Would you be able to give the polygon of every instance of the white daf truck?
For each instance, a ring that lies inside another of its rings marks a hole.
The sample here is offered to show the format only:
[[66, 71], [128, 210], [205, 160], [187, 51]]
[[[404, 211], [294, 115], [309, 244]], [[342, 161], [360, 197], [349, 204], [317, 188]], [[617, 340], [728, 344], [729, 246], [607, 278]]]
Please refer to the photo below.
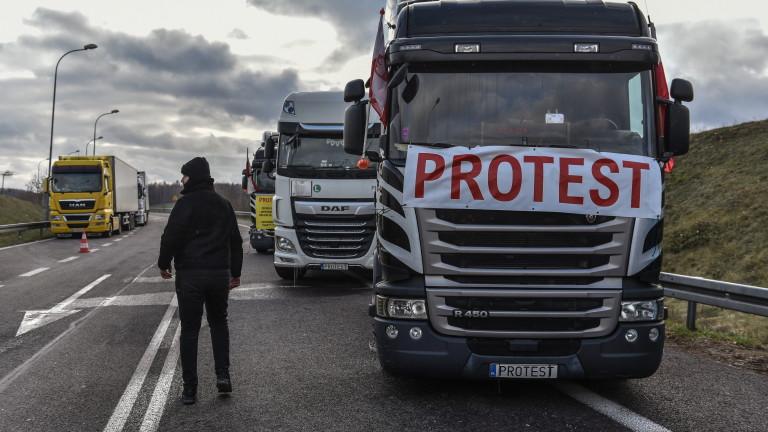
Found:
[[[274, 267], [279, 276], [286, 279], [302, 277], [307, 270], [331, 271], [370, 270], [373, 266], [373, 241], [375, 234], [375, 208], [376, 168], [373, 164], [366, 169], [359, 169], [357, 165], [359, 158], [345, 153], [343, 145], [343, 127], [345, 110], [349, 104], [345, 103], [341, 92], [303, 92], [288, 95], [284, 102], [278, 126], [279, 138], [277, 143], [271, 140], [266, 143], [265, 158], [269, 160], [276, 156], [276, 189], [273, 204], [273, 218], [275, 222], [275, 242]], [[379, 125], [377, 116], [368, 123]]]

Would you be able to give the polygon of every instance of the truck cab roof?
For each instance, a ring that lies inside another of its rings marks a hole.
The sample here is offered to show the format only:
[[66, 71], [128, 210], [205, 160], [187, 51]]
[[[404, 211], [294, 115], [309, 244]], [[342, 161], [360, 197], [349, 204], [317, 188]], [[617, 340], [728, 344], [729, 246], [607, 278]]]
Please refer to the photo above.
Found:
[[481, 0], [473, 1], [451, 0], [409, 2], [400, 15], [397, 27], [397, 37], [421, 37], [451, 34], [585, 34], [641, 37], [650, 35], [643, 15], [634, 3], [605, 2], [601, 0]]
[[[279, 133], [290, 134], [303, 130], [338, 133], [342, 133], [346, 109], [350, 104], [344, 101], [343, 91], [320, 91], [318, 92], [297, 92], [289, 94], [285, 99], [279, 122]], [[377, 123], [381, 120], [372, 109], [370, 123]]]

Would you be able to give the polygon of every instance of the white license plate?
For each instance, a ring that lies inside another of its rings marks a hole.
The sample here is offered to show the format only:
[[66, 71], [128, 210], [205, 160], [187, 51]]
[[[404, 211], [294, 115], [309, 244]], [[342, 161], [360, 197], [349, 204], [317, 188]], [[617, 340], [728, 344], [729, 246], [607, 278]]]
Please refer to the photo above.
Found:
[[492, 378], [530, 379], [552, 379], [557, 378], [558, 370], [558, 366], [549, 364], [499, 364], [493, 363], [489, 365], [489, 376]]
[[325, 264], [321, 264], [321, 265], [320, 269], [324, 271], [346, 271], [349, 269], [349, 265], [345, 263], [327, 263]]

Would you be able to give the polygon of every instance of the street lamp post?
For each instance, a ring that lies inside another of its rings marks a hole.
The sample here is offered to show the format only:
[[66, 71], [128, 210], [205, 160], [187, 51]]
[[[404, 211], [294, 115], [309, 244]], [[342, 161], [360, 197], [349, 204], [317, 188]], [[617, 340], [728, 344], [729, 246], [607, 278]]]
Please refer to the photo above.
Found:
[[[90, 145], [90, 144], [94, 142], [93, 140], [89, 140], [86, 144], [85, 149], [85, 154], [87, 157], [88, 153], [88, 148]], [[96, 138], [97, 140], [101, 140], [105, 137], [102, 136], [98, 136], [100, 137]], [[95, 148], [94, 150], [94, 155], [95, 153]]]
[[4, 193], [4, 186], [5, 178], [8, 177], [15, 175], [15, 173], [10, 171], [6, 171], [0, 174], [2, 177], [2, 184], [0, 187], [0, 192]]
[[95, 122], [94, 124], [93, 145], [93, 154], [95, 157], [96, 139], [97, 141], [96, 134], [98, 121], [103, 117], [107, 115], [118, 114], [120, 110], [114, 109], [112, 111], [105, 113], [102, 114], [97, 117]]
[[[53, 98], [52, 107], [51, 128], [50, 139], [48, 165], [48, 179], [51, 175], [53, 146], [54, 132], [55, 109], [56, 101], [57, 79], [59, 65], [63, 58], [72, 53], [77, 52], [95, 49], [97, 48], [97, 44], [88, 44], [80, 49], [71, 50], [63, 54], [56, 63], [54, 78]], [[48, 205], [46, 205], [46, 212], [45, 217], [48, 218]], [[48, 203], [47, 199], [45, 203]]]

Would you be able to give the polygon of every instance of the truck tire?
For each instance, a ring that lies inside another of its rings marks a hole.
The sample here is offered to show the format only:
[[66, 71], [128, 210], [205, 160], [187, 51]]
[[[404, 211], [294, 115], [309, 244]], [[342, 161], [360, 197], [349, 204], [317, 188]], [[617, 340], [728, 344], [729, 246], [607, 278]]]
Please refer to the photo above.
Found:
[[301, 269], [289, 267], [281, 267], [275, 266], [275, 271], [282, 279], [289, 280], [299, 279], [303, 278], [306, 272], [306, 269]]

